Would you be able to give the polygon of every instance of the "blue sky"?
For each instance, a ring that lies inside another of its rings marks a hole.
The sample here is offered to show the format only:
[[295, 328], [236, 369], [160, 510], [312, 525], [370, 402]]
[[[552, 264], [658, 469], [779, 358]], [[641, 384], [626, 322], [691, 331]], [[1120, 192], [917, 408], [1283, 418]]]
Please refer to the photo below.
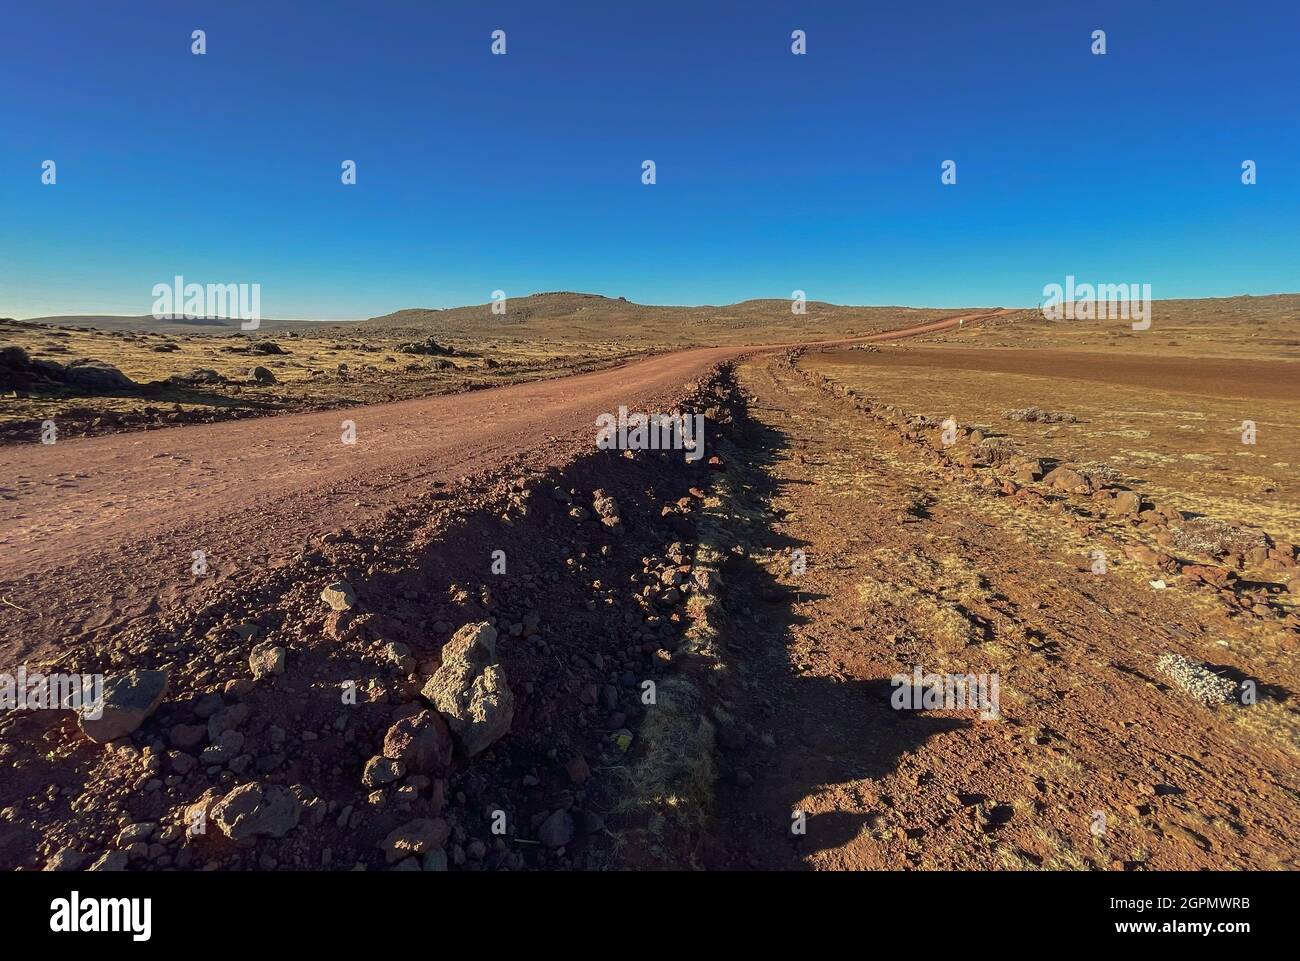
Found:
[[[848, 303], [954, 306], [1038, 303], [1048, 282], [1151, 282], [1156, 298], [1300, 291], [1300, 6], [1287, 2], [1021, 2], [615, 2], [496, 3], [185, 0], [45, 2], [7, 5], [0, 18], [0, 315], [150, 312], [152, 286], [180, 274], [199, 283], [261, 283], [263, 316], [335, 319], [369, 316], [404, 307], [486, 303], [492, 291], [584, 290], [651, 303], [720, 303], [806, 291], [809, 298]], [[807, 31], [808, 55], [790, 54], [792, 29]], [[490, 55], [490, 33], [506, 30], [508, 55]], [[1242, 160], [1258, 162], [1258, 184], [1240, 184]], [[358, 162], [357, 185], [340, 184], [342, 160]], [[1107, 31], [1107, 55], [1090, 54], [1092, 30]], [[957, 161], [957, 185], [940, 184], [940, 163]], [[194, 28], [207, 31], [206, 56], [189, 52]], [[58, 184], [40, 184], [44, 159], [57, 161]], [[657, 185], [641, 184], [642, 160], [657, 162]]]

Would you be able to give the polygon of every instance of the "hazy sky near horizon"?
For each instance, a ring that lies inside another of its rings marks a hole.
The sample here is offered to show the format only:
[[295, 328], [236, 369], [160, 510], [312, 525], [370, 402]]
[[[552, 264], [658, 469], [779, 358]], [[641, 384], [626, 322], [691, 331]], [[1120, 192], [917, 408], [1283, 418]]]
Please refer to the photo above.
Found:
[[[443, 307], [549, 290], [580, 290], [662, 304], [720, 303], [806, 291], [809, 300], [927, 306], [1032, 305], [1069, 274], [1089, 283], [1150, 283], [1156, 299], [1300, 291], [1300, 8], [1294, 0], [1069, 3], [1062, 0], [837, 2], [351, 2], [46, 0], [6, 6], [0, 17], [0, 316], [150, 312], [153, 286], [181, 275], [193, 283], [260, 283], [263, 317], [347, 319], [416, 306]], [[490, 54], [492, 30], [506, 30], [507, 55]], [[791, 54], [793, 29], [807, 31], [807, 55]], [[1092, 30], [1106, 30], [1107, 55], [1092, 55]], [[941, 185], [941, 163], [957, 161], [957, 184]], [[192, 30], [206, 30], [206, 55], [191, 54]], [[357, 162], [357, 184], [340, 183], [342, 161]], [[1256, 161], [1258, 184], [1242, 185], [1241, 163]], [[41, 184], [44, 160], [57, 162], [57, 184]], [[644, 159], [656, 161], [657, 184], [641, 183]]]

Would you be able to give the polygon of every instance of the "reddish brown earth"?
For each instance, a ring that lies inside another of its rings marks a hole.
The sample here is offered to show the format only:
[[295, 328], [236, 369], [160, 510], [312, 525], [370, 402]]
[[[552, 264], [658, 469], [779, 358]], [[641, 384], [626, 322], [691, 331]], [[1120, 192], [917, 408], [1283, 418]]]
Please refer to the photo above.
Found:
[[[459, 478], [521, 460], [539, 468], [561, 464], [592, 443], [595, 414], [619, 408], [650, 409], [733, 350], [690, 351], [566, 380], [332, 412], [116, 435], [0, 449], [0, 472], [6, 479], [0, 510], [0, 549], [6, 554], [0, 594], [24, 610], [4, 609], [6, 656], [35, 657], [87, 632], [111, 632], [140, 615], [182, 598], [192, 583], [191, 552], [202, 548], [219, 579], [252, 566], [277, 564], [328, 529], [359, 525], [441, 482], [453, 485]], [[342, 443], [344, 419], [356, 424], [356, 444]], [[53, 609], [43, 598], [61, 598]]]
[[[359, 525], [437, 482], [451, 483], [472, 473], [516, 462], [542, 468], [560, 465], [591, 445], [596, 415], [625, 405], [631, 410], [665, 410], [674, 390], [743, 348], [711, 348], [666, 355], [591, 374], [462, 395], [418, 399], [333, 412], [191, 426], [0, 448], [0, 553], [0, 590], [1, 657], [18, 660], [40, 656], [75, 638], [93, 639], [183, 598], [194, 582], [189, 573], [192, 551], [204, 550], [218, 579], [251, 566], [277, 565], [328, 528]], [[907, 337], [955, 326], [955, 317], [869, 338]], [[356, 423], [356, 444], [341, 443], [344, 420]]]
[[1173, 357], [1135, 353], [1041, 349], [1030, 350], [987, 348], [966, 351], [924, 347], [857, 354], [852, 362], [870, 366], [912, 366], [943, 370], [964, 370], [1092, 381], [1141, 388], [1223, 397], [1294, 401], [1300, 394], [1300, 364], [1283, 360]]
[[[1216, 590], [1187, 578], [1127, 557], [1122, 548], [1162, 532], [1163, 520], [1111, 516], [1100, 501], [1002, 481], [1000, 465], [962, 467], [971, 449], [964, 440], [949, 453], [939, 445], [938, 427], [917, 427], [909, 415], [769, 356], [742, 363], [737, 381], [749, 394], [748, 463], [727, 566], [727, 678], [720, 695], [736, 723], [725, 738], [710, 866], [845, 869], [1271, 869], [1300, 867], [1295, 645], [1300, 619], [1288, 594], [1244, 574], [1236, 589]], [[891, 678], [916, 666], [928, 673], [997, 674], [1001, 682], [1001, 716], [993, 721], [962, 710], [899, 711], [890, 706]], [[1260, 693], [1257, 703], [1206, 706], [1171, 684], [1156, 663], [1168, 651], [1202, 661], [1226, 678], [1252, 681]], [[1094, 548], [1111, 557], [1106, 574], [1090, 569]], [[794, 550], [804, 552], [806, 571], [793, 570]], [[801, 811], [807, 831], [790, 830]]]
[[[934, 426], [850, 393], [770, 348], [691, 350], [562, 380], [332, 412], [123, 434], [0, 450], [6, 483], [0, 508], [2, 663], [92, 671], [169, 669], [171, 693], [136, 733], [106, 748], [87, 741], [66, 712], [31, 711], [0, 717], [0, 866], [29, 870], [114, 852], [133, 869], [392, 868], [381, 847], [394, 828], [432, 818], [451, 868], [492, 869], [652, 866], [823, 868], [1100, 868], [1295, 867], [1300, 815], [1293, 655], [1298, 617], [1282, 582], [1294, 565], [1294, 545], [1271, 548], [1268, 580], [1244, 567], [1219, 589], [1194, 575], [1206, 558], [1125, 553], [1136, 544], [1163, 545], [1168, 515], [1112, 516], [1104, 490], [1092, 498], [1004, 480], [1005, 464], [972, 460], [968, 430], [954, 452], [935, 449]], [[482, 753], [380, 786], [362, 781], [393, 723], [423, 708], [420, 685], [441, 665], [449, 632], [485, 620], [499, 628], [498, 655], [516, 702], [511, 731]], [[628, 787], [656, 746], [644, 682], [665, 685], [683, 672], [702, 678], [698, 725], [710, 747], [707, 811], [648, 814]], [[594, 416], [619, 409], [702, 411], [725, 464], [684, 463], [678, 454], [593, 452]], [[181, 837], [188, 806], [253, 783], [292, 790], [302, 811], [298, 826], [246, 845], [215, 830], [197, 839]], [[916, 664], [938, 671], [998, 673], [1002, 680], [1002, 716], [988, 721], [957, 712], [892, 710], [890, 677]], [[1171, 651], [1259, 689], [1259, 704], [1206, 706], [1187, 697], [1154, 664]], [[213, 705], [243, 712], [236, 761], [199, 760], [205, 725]], [[718, 664], [698, 673], [691, 633], [709, 604], [718, 625]], [[260, 641], [286, 651], [284, 674], [249, 679], [249, 656]], [[320, 603], [320, 588], [341, 578], [357, 589], [354, 609], [335, 615]], [[722, 552], [720, 588], [702, 589], [705, 551]], [[337, 691], [351, 680], [364, 689], [360, 704], [341, 710]], [[1100, 544], [1112, 561], [1104, 578], [1089, 571], [1089, 551]], [[490, 551], [509, 557], [509, 574], [489, 573]], [[207, 551], [208, 574], [191, 574], [192, 551]], [[355, 420], [357, 444], [341, 443], [342, 419]], [[438, 869], [437, 859], [413, 857], [399, 867]], [[806, 571], [791, 570], [794, 549], [805, 552]], [[917, 336], [920, 327], [871, 338]], [[955, 317], [923, 329], [952, 330]]]

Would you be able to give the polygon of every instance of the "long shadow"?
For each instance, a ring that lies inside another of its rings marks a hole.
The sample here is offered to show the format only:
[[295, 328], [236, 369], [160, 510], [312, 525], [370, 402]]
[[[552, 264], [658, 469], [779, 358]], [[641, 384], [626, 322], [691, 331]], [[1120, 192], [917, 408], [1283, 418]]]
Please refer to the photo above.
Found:
[[[732, 554], [723, 569], [725, 615], [722, 627], [729, 668], [722, 692], [734, 723], [720, 725], [721, 769], [715, 800], [716, 836], [706, 845], [702, 862], [708, 867], [740, 869], [806, 869], [809, 854], [838, 847], [873, 829], [888, 798], [855, 800], [852, 809], [801, 813], [803, 800], [834, 785], [848, 785], [844, 796], [852, 797], [863, 781], [880, 779], [895, 770], [901, 757], [921, 747], [932, 736], [971, 722], [892, 708], [893, 687], [888, 678], [841, 678], [801, 673], [790, 653], [794, 627], [808, 620], [795, 611], [795, 604], [820, 597], [786, 587], [747, 551]], [[786, 433], [741, 416], [730, 438], [745, 454], [744, 497], [747, 508], [766, 508], [787, 486], [768, 470], [791, 446]], [[766, 535], [761, 548], [780, 551], [808, 545], [785, 534]]]

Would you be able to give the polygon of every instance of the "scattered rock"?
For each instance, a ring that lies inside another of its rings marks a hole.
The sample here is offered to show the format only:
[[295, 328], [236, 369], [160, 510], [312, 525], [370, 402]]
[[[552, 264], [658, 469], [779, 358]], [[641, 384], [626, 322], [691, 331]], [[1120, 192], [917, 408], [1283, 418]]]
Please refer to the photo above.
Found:
[[254, 679], [259, 680], [270, 676], [283, 674], [287, 655], [285, 648], [277, 646], [269, 642], [262, 642], [252, 648], [249, 658], [249, 663]]
[[443, 663], [429, 679], [420, 693], [442, 714], [457, 744], [466, 756], [474, 756], [508, 732], [513, 718], [514, 697], [506, 681], [504, 669], [495, 662], [496, 629], [486, 622], [464, 625], [445, 645], [442, 652]]
[[356, 595], [351, 585], [345, 581], [338, 581], [324, 588], [321, 593], [321, 599], [335, 611], [348, 611], [356, 604]]
[[453, 749], [451, 733], [441, 715], [436, 712], [426, 710], [397, 721], [387, 730], [383, 745], [383, 756], [403, 763], [407, 771], [413, 774], [436, 774], [450, 765]]
[[362, 778], [363, 784], [368, 787], [374, 788], [391, 783], [401, 778], [406, 770], [403, 760], [382, 756], [375, 756], [370, 759], [365, 766]]
[[449, 835], [448, 824], [441, 818], [424, 819], [413, 820], [391, 832], [378, 846], [385, 852], [386, 861], [391, 864], [413, 855], [424, 855], [444, 848]]
[[227, 837], [238, 842], [248, 841], [260, 837], [281, 838], [298, 825], [303, 805], [292, 791], [280, 785], [252, 782], [235, 788], [211, 808], [211, 819]]
[[168, 689], [168, 675], [166, 671], [134, 670], [105, 680], [101, 700], [91, 707], [94, 714], [102, 707], [102, 715], [95, 719], [88, 718], [83, 711], [79, 719], [80, 728], [91, 740], [102, 744], [131, 734], [157, 709]]

